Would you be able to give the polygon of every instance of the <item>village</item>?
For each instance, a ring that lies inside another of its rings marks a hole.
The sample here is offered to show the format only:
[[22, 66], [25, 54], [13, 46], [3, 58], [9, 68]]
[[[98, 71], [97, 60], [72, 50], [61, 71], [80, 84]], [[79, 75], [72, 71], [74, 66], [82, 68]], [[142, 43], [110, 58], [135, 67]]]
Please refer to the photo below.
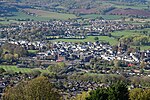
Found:
[[[138, 29], [149, 28], [150, 26], [149, 24], [142, 25], [134, 24], [126, 24], [121, 21], [112, 21], [100, 20], [84, 20], [80, 22], [75, 20], [67, 21], [58, 21], [40, 22], [36, 22], [14, 23], [7, 26], [4, 25], [0, 27], [0, 46], [3, 50], [1, 59], [4, 55], [4, 60], [0, 60], [2, 65], [12, 63], [19, 68], [37, 68], [49, 70], [51, 74], [44, 73], [45, 76], [48, 76], [51, 82], [54, 83], [61, 93], [65, 98], [69, 98], [74, 97], [84, 91], [94, 90], [98, 87], [107, 87], [112, 82], [116, 81], [116, 79], [121, 80], [129, 81], [130, 88], [139, 87], [146, 87], [145, 83], [149, 83], [150, 81], [148, 78], [150, 77], [150, 50], [141, 50], [138, 48], [132, 48], [127, 44], [120, 42], [116, 45], [112, 45], [108, 42], [99, 41], [95, 38], [95, 42], [74, 42], [52, 41], [58, 39], [84, 39], [88, 36], [107, 36], [113, 38], [117, 38], [112, 36], [111, 36], [110, 32], [122, 30], [133, 30]], [[14, 85], [23, 80], [29, 80], [34, 78], [42, 74], [38, 72], [36, 73], [9, 73], [5, 72], [0, 75], [0, 95], [2, 95], [4, 89], [9, 85]], [[12, 48], [20, 47], [23, 51], [15, 49], [15, 53], [9, 52], [9, 45], [11, 49]], [[14, 57], [13, 60], [6, 59], [5, 55], [7, 55], [10, 54]], [[61, 68], [53, 67], [62, 62], [65, 65]], [[15, 55], [20, 52], [25, 52], [27, 53]], [[138, 83], [134, 82], [137, 78], [138, 77], [139, 81]], [[37, 52], [28, 52], [33, 50]]]
[[13, 40], [17, 40], [36, 41], [43, 41], [57, 39], [84, 39], [88, 36], [108, 36], [114, 38], [110, 33], [111, 32], [125, 30], [133, 30], [138, 29], [149, 28], [150, 27], [149, 24], [138, 24], [124, 23], [124, 21], [118, 21], [100, 20], [95, 20], [89, 19], [87, 20], [80, 21], [76, 20], [64, 21], [58, 20], [42, 22], [36, 22], [32, 21], [20, 23], [19, 24], [15, 23], [11, 24], [8, 26], [3, 25], [0, 27], [1, 37]]
[[[92, 42], [79, 43], [63, 42], [54, 42], [50, 45], [50, 49], [48, 50], [42, 50], [42, 46], [46, 46], [46, 44], [38, 42], [34, 43], [27, 43], [24, 41], [19, 42], [14, 42], [10, 41], [9, 43], [14, 44], [20, 45], [20, 44], [26, 48], [32, 44], [37, 49], [41, 49], [41, 52], [37, 52], [34, 56], [26, 57], [21, 57], [18, 59], [24, 62], [16, 65], [20, 68], [34, 68], [31, 64], [32, 62], [36, 63], [40, 62], [39, 66], [35, 65], [34, 63], [34, 67], [39, 68], [47, 68], [51, 65], [52, 66], [56, 64], [54, 63], [58, 63], [62, 62], [66, 64], [66, 68], [65, 66], [61, 71], [57, 73], [57, 78], [51, 77], [50, 80], [60, 89], [61, 89], [63, 95], [66, 97], [67, 94], [68, 98], [75, 96], [75, 95], [80, 93], [83, 91], [93, 90], [97, 87], [102, 86], [107, 86], [106, 81], [102, 82], [98, 79], [94, 80], [89, 80], [90, 78], [85, 79], [87, 78], [82, 79], [78, 78], [75, 82], [75, 78], [71, 79], [70, 80], [71, 75], [73, 78], [75, 74], [78, 75], [78, 74], [82, 76], [82, 74], [91, 73], [97, 73], [101, 74], [106, 75], [112, 74], [117, 75], [116, 78], [121, 77], [129, 77], [138, 76], [142, 77], [146, 76], [149, 77], [149, 73], [147, 73], [141, 72], [141, 67], [145, 66], [144, 67], [144, 70], [149, 70], [150, 68], [150, 50], [141, 51], [137, 50], [134, 52], [127, 51], [127, 48], [123, 48], [119, 43], [117, 49], [114, 48], [108, 44], [97, 42], [92, 43]], [[1, 91], [9, 84], [16, 84], [20, 81], [24, 79], [30, 79], [36, 77], [36, 75], [26, 74], [22, 74], [20, 73], [19, 77], [17, 73], [16, 72], [16, 75], [12, 75], [6, 74], [1, 75]], [[119, 65], [110, 64], [110, 62], [114, 62], [116, 60], [121, 62], [117, 64]], [[120, 66], [120, 68], [115, 70], [112, 66]], [[143, 66], [140, 64], [144, 62]], [[109, 81], [115, 81], [110, 79]], [[97, 62], [94, 60], [98, 60]], [[94, 86], [93, 88], [93, 84], [95, 84]], [[94, 61], [94, 66], [93, 64]]]

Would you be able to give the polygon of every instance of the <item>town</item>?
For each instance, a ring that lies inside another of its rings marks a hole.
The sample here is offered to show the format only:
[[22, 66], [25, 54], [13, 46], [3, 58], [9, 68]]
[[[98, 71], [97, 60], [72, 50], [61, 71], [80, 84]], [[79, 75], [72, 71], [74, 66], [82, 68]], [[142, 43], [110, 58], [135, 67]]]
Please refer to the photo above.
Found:
[[[63, 21], [41, 22], [30, 22], [18, 24], [12, 24], [8, 27], [4, 26], [0, 26], [1, 34], [6, 33], [0, 41], [2, 52], [1, 59], [1, 64], [10, 64], [14, 63], [18, 68], [38, 68], [48, 70], [52, 74], [45, 73], [43, 74], [50, 77], [51, 82], [55, 84], [57, 88], [59, 88], [64, 98], [73, 98], [77, 95], [85, 91], [93, 90], [100, 86], [108, 86], [110, 82], [113, 82], [115, 78], [118, 79], [131, 81], [131, 88], [136, 87], [140, 87], [145, 86], [143, 82], [137, 83], [132, 82], [138, 77], [142, 78], [146, 78], [145, 81], [149, 82], [150, 72], [149, 73], [150, 65], [150, 50], [140, 50], [140, 48], [132, 48], [126, 44], [121, 42], [114, 46], [109, 44], [109, 42], [95, 40], [95, 42], [74, 42], [52, 41], [56, 38], [71, 39], [78, 38], [83, 39], [89, 36], [99, 36], [104, 35], [109, 37], [114, 38], [109, 32], [120, 30], [124, 30], [129, 29], [129, 30], [146, 28], [150, 26], [146, 25], [139, 25], [125, 24], [121, 24], [121, 22], [110, 21], [100, 20], [90, 20], [88, 25], [83, 25], [83, 23], [71, 21]], [[9, 74], [11, 73], [2, 74], [1, 77], [0, 88], [2, 93], [4, 88], [11, 83], [13, 85], [24, 79], [31, 79], [41, 74], [40, 72], [36, 71], [33, 73], [25, 74], [21, 73], [22, 72]], [[34, 29], [44, 34], [42, 36], [34, 33]], [[12, 48], [16, 48], [15, 54], [13, 54], [8, 50]], [[27, 38], [30, 34], [32, 40], [27, 40]], [[26, 50], [26, 53], [22, 55], [18, 52], [22, 52]], [[12, 55], [12, 58], [6, 56], [7, 54]], [[37, 51], [33, 53], [28, 52], [32, 50]], [[84, 34], [80, 33], [80, 31], [84, 31]], [[57, 64], [62, 64], [59, 68]], [[17, 50], [19, 47], [22, 51]], [[28, 34], [24, 33], [28, 30]], [[54, 30], [50, 33], [49, 30]], [[45, 36], [51, 38], [45, 38]], [[35, 38], [39, 36], [41, 38]], [[13, 58], [14, 60], [9, 61]], [[103, 80], [100, 79], [103, 77]]]

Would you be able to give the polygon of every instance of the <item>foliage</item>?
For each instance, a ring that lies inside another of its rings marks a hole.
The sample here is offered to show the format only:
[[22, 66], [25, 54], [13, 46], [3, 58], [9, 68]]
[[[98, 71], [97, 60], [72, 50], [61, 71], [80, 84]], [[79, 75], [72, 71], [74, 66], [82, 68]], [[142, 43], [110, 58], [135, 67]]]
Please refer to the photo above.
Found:
[[109, 97], [108, 95], [108, 100], [128, 100], [129, 96], [128, 89], [126, 84], [122, 82], [118, 82], [110, 86], [110, 88], [108, 89], [108, 93]]
[[98, 41], [100, 39], [97, 37], [95, 37], [94, 40]]
[[149, 36], [143, 35], [134, 35], [132, 36], [125, 36], [119, 39], [121, 40], [118, 40], [124, 42], [122, 43], [131, 44], [136, 46], [143, 45], [148, 45], [146, 44], [150, 43]]
[[130, 91], [130, 95], [129, 93], [130, 99], [131, 100], [150, 100], [150, 89], [145, 89], [145, 90], [140, 88], [136, 88], [131, 90]]
[[86, 100], [86, 96], [87, 98], [89, 96], [89, 92], [82, 92], [82, 93], [77, 95], [75, 99], [76, 100]]
[[120, 67], [121, 65], [121, 61], [116, 59], [115, 58], [114, 62], [113, 62], [115, 67]]
[[90, 96], [85, 99], [87, 100], [107, 100], [108, 98], [108, 90], [104, 88], [100, 88], [94, 91], [90, 92]]
[[12, 62], [17, 62], [19, 57], [21, 57], [26, 56], [28, 52], [27, 51], [26, 49], [19, 45], [7, 43], [6, 43], [1, 47], [0, 48], [0, 55], [2, 62], [1, 60], [1, 64], [3, 62], [9, 63], [7, 64], [12, 64]]
[[1, 74], [7, 71], [4, 70], [6, 69], [1, 68], [0, 69], [0, 74]]
[[144, 87], [150, 87], [150, 78], [147, 76], [138, 77], [140, 76], [133, 76], [135, 77], [130, 77], [130, 79], [129, 79], [131, 83], [132, 84], [136, 86], [139, 86], [140, 85]]
[[62, 62], [57, 63], [56, 65], [50, 66], [48, 68], [49, 71], [53, 73], [57, 73], [61, 71], [61, 68], [62, 70], [65, 66], [66, 68], [66, 64]]
[[118, 82], [114, 84], [107, 88], [98, 88], [98, 89], [91, 92], [90, 91], [90, 96], [87, 97], [86, 100], [128, 100], [129, 96], [128, 98], [128, 93], [129, 95], [128, 89], [126, 84], [122, 82]]
[[4, 100], [60, 100], [61, 98], [61, 97], [58, 93], [53, 87], [53, 85], [49, 82], [48, 78], [44, 77], [39, 77], [37, 78], [36, 78], [26, 82], [22, 82], [17, 85], [13, 87], [7, 87], [9, 88], [5, 89], [5, 92], [2, 98]]

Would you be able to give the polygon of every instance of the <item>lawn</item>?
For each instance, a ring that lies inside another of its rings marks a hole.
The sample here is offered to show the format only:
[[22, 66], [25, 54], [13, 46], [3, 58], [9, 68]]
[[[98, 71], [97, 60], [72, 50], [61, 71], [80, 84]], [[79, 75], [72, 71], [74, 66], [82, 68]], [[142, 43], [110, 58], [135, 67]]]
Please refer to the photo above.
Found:
[[93, 39], [96, 37], [100, 38], [99, 39], [99, 41], [109, 42], [112, 46], [113, 45], [117, 44], [117, 40], [113, 38], [106, 36], [90, 36], [86, 37], [86, 39], [55, 39], [51, 41], [58, 41], [71, 42], [93, 42], [97, 41]]
[[23, 68], [17, 68], [17, 66], [11, 65], [0, 65], [0, 68], [3, 68], [7, 71], [20, 72], [25, 73], [29, 73], [33, 71], [34, 70], [38, 70], [42, 72], [48, 72], [46, 73], [50, 72], [47, 70], [37, 69]]

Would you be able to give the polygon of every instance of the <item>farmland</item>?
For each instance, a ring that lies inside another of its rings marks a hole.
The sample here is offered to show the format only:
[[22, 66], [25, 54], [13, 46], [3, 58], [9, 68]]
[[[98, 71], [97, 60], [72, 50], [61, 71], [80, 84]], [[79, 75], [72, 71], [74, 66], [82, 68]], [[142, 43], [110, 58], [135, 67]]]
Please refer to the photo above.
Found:
[[148, 11], [135, 9], [129, 9], [131, 8], [127, 9], [115, 9], [107, 13], [108, 14], [112, 15], [110, 14], [115, 15], [128, 15], [137, 16], [144, 17], [142, 16], [146, 17], [150, 17], [150, 12]]
[[42, 10], [30, 9], [25, 9], [26, 12], [32, 13], [38, 16], [46, 18], [44, 17], [48, 18], [53, 19], [59, 19], [66, 20], [70, 18], [70, 19], [75, 18], [76, 18], [76, 16], [72, 14], [59, 13], [55, 12], [51, 12]]
[[[70, 18], [70, 19], [75, 18], [76, 18], [76, 16], [72, 14], [67, 14], [54, 12], [50, 12], [41, 10], [37, 10], [39, 11], [36, 11], [37, 16], [29, 15], [21, 11], [17, 12], [11, 12], [16, 16], [7, 17], [3, 18], [5, 17], [0, 17], [1, 21], [0, 20], [0, 24], [3, 24], [16, 23], [28, 20], [41, 21], [47, 21], [51, 19], [55, 19], [66, 20]], [[33, 12], [36, 10], [29, 10]]]
[[80, 17], [85, 18], [100, 18], [101, 17], [106, 20], [117, 20], [122, 18], [124, 16], [118, 15], [107, 15], [93, 14], [86, 14], [88, 15], [83, 15]]

